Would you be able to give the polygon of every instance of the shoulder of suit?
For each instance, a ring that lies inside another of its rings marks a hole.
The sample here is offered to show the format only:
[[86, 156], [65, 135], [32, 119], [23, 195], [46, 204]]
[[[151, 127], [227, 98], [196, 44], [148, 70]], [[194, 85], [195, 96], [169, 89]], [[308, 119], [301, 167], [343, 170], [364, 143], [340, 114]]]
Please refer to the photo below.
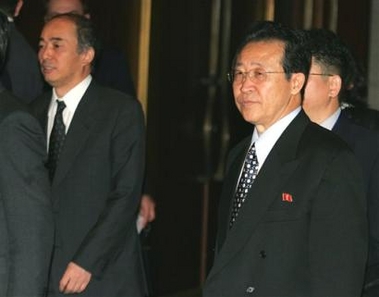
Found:
[[119, 107], [126, 106], [126, 107], [136, 105], [141, 105], [138, 99], [128, 94], [121, 92], [121, 91], [104, 86], [94, 81], [93, 81], [89, 87], [88, 93], [92, 96], [92, 92], [96, 96], [97, 96], [99, 101], [109, 106], [115, 106]]
[[342, 115], [352, 123], [356, 125], [367, 129], [372, 130], [379, 132], [379, 111], [374, 109], [372, 109], [365, 107], [350, 107], [342, 110]]
[[310, 122], [307, 127], [302, 136], [300, 142], [300, 146], [302, 149], [317, 150], [321, 152], [329, 153], [341, 151], [351, 151], [351, 149], [348, 145], [343, 139], [333, 132], [322, 127], [312, 122]]
[[[344, 128], [344, 133], [348, 133], [349, 137], [356, 142], [362, 141], [368, 145], [373, 144], [378, 146], [379, 140], [379, 130], [358, 120], [354, 118], [350, 111], [346, 111], [341, 114], [341, 121], [340, 125]], [[375, 112], [372, 112], [372, 121], [375, 121], [375, 117], [378, 116], [378, 122], [379, 120], [379, 111], [377, 115]], [[338, 130], [337, 133], [338, 135]]]
[[127, 98], [132, 99], [136, 99], [136, 98], [119, 90], [105, 86], [99, 83], [93, 79], [89, 87], [94, 89], [101, 94], [106, 94], [113, 97], [118, 98], [123, 98], [121, 99]]
[[9, 91], [4, 89], [0, 94], [0, 112], [1, 120], [6, 116], [11, 113], [17, 111], [28, 112], [29, 110], [27, 106], [21, 102], [21, 100], [14, 95]]

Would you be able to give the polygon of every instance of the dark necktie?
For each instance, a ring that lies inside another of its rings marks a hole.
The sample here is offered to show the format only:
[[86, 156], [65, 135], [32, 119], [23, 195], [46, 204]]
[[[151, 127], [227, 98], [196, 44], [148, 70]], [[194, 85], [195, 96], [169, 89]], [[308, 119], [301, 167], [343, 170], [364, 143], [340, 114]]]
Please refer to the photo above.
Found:
[[249, 149], [247, 154], [245, 158], [244, 164], [240, 179], [238, 184], [233, 202], [233, 205], [231, 214], [231, 218], [229, 224], [229, 228], [231, 228], [237, 217], [240, 209], [245, 200], [250, 189], [257, 175], [258, 171], [258, 162], [255, 147], [255, 143], [253, 143]]
[[48, 165], [50, 180], [53, 180], [54, 175], [59, 157], [62, 150], [66, 134], [65, 133], [65, 126], [63, 120], [62, 113], [66, 106], [63, 101], [56, 100], [57, 104], [58, 104], [56, 113], [52, 130], [50, 137], [49, 148]]

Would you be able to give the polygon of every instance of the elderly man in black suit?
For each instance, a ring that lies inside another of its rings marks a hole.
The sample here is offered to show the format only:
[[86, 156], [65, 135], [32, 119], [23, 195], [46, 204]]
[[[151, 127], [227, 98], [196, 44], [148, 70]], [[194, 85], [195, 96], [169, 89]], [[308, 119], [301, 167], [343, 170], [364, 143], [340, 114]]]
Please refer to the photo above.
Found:
[[53, 89], [36, 100], [33, 105], [33, 109], [46, 131], [49, 141], [49, 167], [52, 184], [53, 209], [56, 222], [56, 235], [49, 287], [49, 296], [78, 292], [80, 296], [144, 296], [146, 287], [144, 282], [139, 241], [135, 222], [137, 217], [142, 185], [144, 164], [144, 122], [142, 109], [138, 101], [123, 93], [97, 85], [91, 74], [91, 64], [94, 60], [96, 40], [90, 20], [82, 16], [70, 13], [55, 16], [45, 23], [40, 36], [39, 49], [39, 57], [42, 73]]
[[311, 122], [301, 108], [302, 96], [310, 66], [310, 53], [302, 48], [302, 40], [296, 32], [277, 23], [265, 21], [254, 24], [237, 50], [230, 75], [236, 105], [245, 120], [255, 126], [253, 135], [240, 142], [229, 154], [223, 188], [220, 201], [215, 261], [206, 281], [203, 292], [205, 297], [240, 296], [359, 296], [362, 288], [367, 252], [367, 230], [366, 207], [362, 176], [357, 160], [346, 144], [331, 132]]
[[313, 29], [306, 32], [308, 39], [308, 45], [312, 54], [312, 63], [308, 83], [306, 87], [303, 108], [311, 120], [334, 132], [347, 142], [356, 155], [363, 170], [368, 207], [369, 221], [369, 253], [365, 286], [367, 296], [379, 296], [379, 291], [379, 134], [373, 130], [369, 130], [363, 126], [357, 125], [351, 117], [350, 109], [355, 107], [343, 108], [346, 101], [358, 101], [359, 98], [350, 98], [359, 96], [358, 87], [359, 75], [354, 57], [345, 43], [334, 33], [325, 29]]
[[[54, 229], [49, 180], [44, 164], [47, 157], [46, 153], [45, 136], [37, 120], [30, 114], [26, 110], [11, 93], [0, 84], [0, 296], [14, 297], [33, 296], [44, 296], [46, 292], [51, 254], [53, 246], [53, 235]], [[0, 68], [4, 64], [9, 36], [9, 25], [7, 16], [0, 12]]]

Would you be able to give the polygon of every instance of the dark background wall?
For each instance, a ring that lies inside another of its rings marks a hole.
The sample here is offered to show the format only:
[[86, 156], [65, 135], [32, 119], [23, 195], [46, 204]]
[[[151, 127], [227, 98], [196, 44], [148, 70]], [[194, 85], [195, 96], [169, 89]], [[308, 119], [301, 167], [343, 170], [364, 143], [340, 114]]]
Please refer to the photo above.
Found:
[[[225, 156], [223, 149], [229, 148], [244, 136], [251, 132], [251, 127], [242, 121], [234, 106], [225, 73], [225, 64], [229, 64], [233, 52], [246, 27], [251, 21], [263, 18], [266, 0], [242, 0], [236, 1], [220, 0], [219, 30], [211, 32], [213, 18], [218, 0], [161, 0], [152, 2], [151, 32], [146, 32], [151, 37], [150, 54], [149, 92], [147, 115], [147, 144], [148, 174], [157, 204], [157, 216], [148, 239], [151, 273], [155, 296], [183, 296], [178, 292], [189, 291], [199, 287], [212, 262], [212, 248], [215, 235], [218, 198], [223, 175], [218, 173]], [[114, 0], [106, 2], [102, 0], [91, 0], [92, 17], [104, 41], [122, 49], [130, 61], [131, 71], [135, 74], [138, 61], [136, 42], [138, 38], [138, 0]], [[338, 32], [352, 48], [363, 65], [367, 66], [368, 37], [370, 0], [340, 0], [338, 7]], [[30, 0], [25, 2], [25, 6], [17, 22], [21, 30], [37, 50], [39, 32], [43, 23], [43, 0]], [[300, 29], [304, 22], [304, 0], [276, 0], [275, 5], [275, 19]], [[324, 9], [315, 17], [328, 16], [328, 6], [332, 0], [315, 0], [315, 5], [324, 5]], [[230, 26], [224, 26], [228, 20], [230, 16]], [[317, 26], [326, 26], [326, 21]], [[190, 293], [192, 297], [198, 293]]]

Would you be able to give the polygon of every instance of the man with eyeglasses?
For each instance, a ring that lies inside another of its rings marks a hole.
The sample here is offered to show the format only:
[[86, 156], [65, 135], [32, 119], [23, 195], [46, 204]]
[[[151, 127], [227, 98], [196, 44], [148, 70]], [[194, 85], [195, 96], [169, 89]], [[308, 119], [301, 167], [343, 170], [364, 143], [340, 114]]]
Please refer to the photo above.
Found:
[[242, 296], [360, 296], [363, 282], [367, 251], [367, 230], [366, 207], [362, 177], [357, 160], [346, 144], [331, 132], [311, 122], [301, 107], [302, 99], [311, 61], [310, 53], [302, 47], [302, 36], [279, 23], [264, 21], [253, 25], [237, 50], [230, 75], [236, 106], [245, 120], [255, 126], [252, 134], [233, 148], [228, 157], [225, 178], [219, 205], [218, 226], [214, 263], [203, 288], [203, 297]]
[[303, 108], [311, 120], [334, 132], [347, 142], [356, 155], [363, 170], [368, 207], [369, 227], [369, 253], [365, 283], [365, 296], [379, 296], [379, 136], [377, 132], [358, 125], [350, 118], [343, 109], [345, 103], [357, 99], [358, 92], [359, 84], [359, 75], [355, 61], [350, 50], [336, 34], [326, 29], [313, 29], [306, 32], [308, 39], [308, 45], [312, 54], [312, 62], [309, 79], [306, 87]]

